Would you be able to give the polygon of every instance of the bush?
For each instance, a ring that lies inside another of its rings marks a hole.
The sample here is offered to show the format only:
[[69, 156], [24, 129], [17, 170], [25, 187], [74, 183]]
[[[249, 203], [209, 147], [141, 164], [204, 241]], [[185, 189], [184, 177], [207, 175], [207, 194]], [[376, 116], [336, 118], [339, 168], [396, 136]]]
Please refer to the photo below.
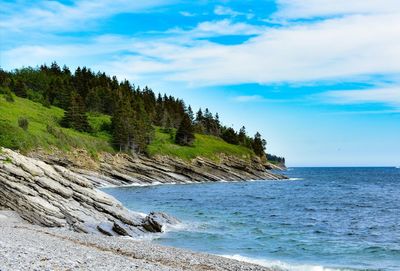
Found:
[[18, 120], [18, 124], [20, 128], [22, 128], [25, 132], [28, 129], [29, 123], [28, 119], [24, 117], [20, 117]]
[[4, 97], [7, 102], [13, 102], [15, 101], [13, 96], [12, 95], [11, 91], [7, 88], [1, 88], [0, 86], [0, 94], [4, 94]]
[[5, 97], [6, 101], [12, 103], [10, 102], [15, 102], [14, 98], [11, 93], [12, 92], [7, 92], [5, 95]]

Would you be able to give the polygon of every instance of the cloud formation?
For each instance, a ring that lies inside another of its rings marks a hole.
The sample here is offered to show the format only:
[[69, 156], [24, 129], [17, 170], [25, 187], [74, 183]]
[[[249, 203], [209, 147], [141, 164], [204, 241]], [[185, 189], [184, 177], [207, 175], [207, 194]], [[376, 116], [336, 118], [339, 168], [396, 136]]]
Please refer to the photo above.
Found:
[[[29, 43], [2, 50], [1, 66], [9, 69], [25, 65], [34, 65], [55, 60], [73, 66], [85, 64], [130, 79], [152, 80], [198, 86], [214, 86], [253, 83], [263, 84], [286, 83], [307, 84], [311, 82], [338, 81], [359, 81], [376, 84], [376, 74], [385, 77], [397, 77], [400, 73], [400, 60], [400, 6], [397, 0], [349, 0], [277, 0], [278, 10], [268, 18], [287, 22], [279, 26], [255, 25], [246, 20], [246, 13], [236, 11], [227, 6], [216, 6], [213, 11], [216, 15], [230, 16], [230, 19], [202, 21], [190, 29], [178, 26], [161, 33], [147, 37], [108, 35], [70, 39], [60, 38], [56, 42], [47, 44]], [[27, 32], [31, 29], [37, 34], [50, 35], [62, 31], [72, 32], [88, 29], [99, 20], [121, 13], [145, 12], [156, 7], [167, 5], [172, 1], [152, 0], [148, 1], [108, 0], [95, 1], [81, 0], [70, 6], [53, 1], [46, 1], [23, 8], [19, 12], [15, 12], [16, 5], [27, 2], [18, 2], [14, 6], [6, 3], [0, 26], [7, 37], [18, 31]], [[228, 44], [219, 43], [211, 39], [224, 36], [253, 36], [244, 42]], [[364, 99], [363, 102], [377, 101], [386, 102], [371, 94], [370, 99]], [[349, 98], [362, 93], [346, 91], [351, 96], [346, 96], [349, 101], [357, 102]], [[394, 95], [398, 89], [396, 81], [389, 91]], [[338, 92], [330, 95], [332, 99], [343, 94]], [[305, 21], [297, 19], [311, 19]]]
[[73, 5], [68, 5], [55, 1], [34, 1], [34, 4], [30, 1], [19, 1], [15, 3], [2, 3], [3, 10], [0, 17], [0, 28], [4, 28], [10, 31], [20, 31], [38, 28], [45, 31], [80, 31], [96, 23], [96, 20], [109, 17], [116, 14], [129, 12], [132, 13], [145, 11], [152, 8], [172, 3], [172, 0], [167, 1], [159, 0], [134, 1], [126, 0], [98, 0], [94, 1], [86, 0], [73, 1]]
[[351, 90], [331, 91], [324, 93], [322, 96], [326, 98], [328, 102], [340, 104], [352, 104], [375, 103], [382, 103], [394, 106], [395, 107], [400, 108], [400, 87], [389, 87], [387, 88], [379, 88], [363, 90]]

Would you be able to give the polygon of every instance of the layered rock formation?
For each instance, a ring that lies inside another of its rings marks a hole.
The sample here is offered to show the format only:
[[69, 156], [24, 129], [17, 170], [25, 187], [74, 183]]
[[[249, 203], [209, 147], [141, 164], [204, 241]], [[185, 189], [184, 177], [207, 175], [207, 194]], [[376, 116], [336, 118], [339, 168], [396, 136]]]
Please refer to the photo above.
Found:
[[119, 202], [112, 197], [96, 189], [91, 180], [64, 167], [59, 165], [53, 165], [28, 157], [7, 149], [0, 149], [0, 206], [16, 211], [20, 216], [31, 223], [51, 227], [67, 227], [74, 231], [88, 233], [101, 233], [107, 235], [114, 235], [137, 236], [149, 232], [160, 232], [165, 224], [177, 224], [177, 220], [167, 215], [160, 213], [152, 213], [148, 216], [130, 211], [122, 206]]
[[[59, 164], [67, 167], [91, 180], [96, 186], [119, 185], [129, 185], [133, 184], [144, 185], [159, 183], [182, 183], [201, 182], [224, 181], [255, 180], [270, 180], [287, 179], [283, 175], [271, 173], [267, 169], [279, 169], [275, 166], [268, 163], [263, 163], [256, 157], [249, 161], [243, 160], [230, 156], [221, 155], [218, 162], [203, 158], [198, 157], [189, 162], [183, 161], [179, 159], [170, 157], [162, 156], [151, 158], [140, 156], [135, 157], [124, 154], [120, 154], [112, 155], [107, 153], [99, 155], [99, 160], [95, 162], [82, 150], [78, 155], [68, 156], [59, 153], [51, 155], [39, 153], [30, 154], [51, 164]], [[81, 158], [86, 156], [86, 160]]]
[[193, 159], [190, 163], [169, 157], [148, 158], [144, 157], [134, 157], [124, 154], [113, 155], [106, 153], [101, 155], [97, 161], [93, 160], [82, 150], [75, 154], [76, 158], [59, 153], [50, 155], [39, 152], [33, 153], [28, 157], [7, 149], [0, 149], [0, 208], [5, 207], [15, 211], [24, 219], [35, 224], [51, 227], [67, 227], [73, 231], [89, 233], [101, 233], [107, 235], [139, 236], [149, 232], [161, 232], [166, 225], [173, 225], [180, 222], [174, 218], [162, 213], [152, 213], [148, 216], [130, 211], [122, 206], [119, 202], [112, 197], [95, 188], [113, 185], [146, 185], [160, 183], [183, 183], [213, 181], [226, 181], [260, 179], [282, 179], [287, 177], [271, 173], [266, 170], [270, 165], [261, 163], [259, 159], [247, 161], [227, 156], [220, 156], [220, 162], [199, 158]]

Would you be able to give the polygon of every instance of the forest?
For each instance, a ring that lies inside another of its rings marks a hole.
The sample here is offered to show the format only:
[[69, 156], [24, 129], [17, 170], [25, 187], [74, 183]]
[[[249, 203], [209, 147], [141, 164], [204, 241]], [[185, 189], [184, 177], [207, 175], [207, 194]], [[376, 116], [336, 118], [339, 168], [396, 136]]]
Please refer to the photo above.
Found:
[[111, 116], [111, 124], [100, 128], [112, 134], [112, 145], [118, 151], [146, 154], [148, 146], [154, 138], [155, 127], [159, 127], [164, 132], [169, 134], [176, 144], [187, 146], [191, 146], [195, 139], [195, 134], [202, 134], [218, 137], [231, 144], [244, 146], [254, 151], [257, 156], [279, 163], [285, 163], [285, 158], [265, 153], [267, 141], [258, 132], [252, 137], [248, 135], [244, 126], [239, 131], [221, 124], [218, 113], [213, 113], [207, 108], [194, 111], [190, 105], [186, 105], [183, 100], [165, 94], [157, 93], [147, 86], [140, 88], [127, 80], [119, 81], [116, 76], [110, 76], [102, 72], [94, 72], [88, 67], [79, 67], [73, 72], [66, 66], [61, 67], [54, 61], [50, 66], [45, 64], [35, 68], [26, 67], [8, 72], [0, 69], [0, 83], [1, 91], [11, 103], [13, 99], [12, 92], [17, 96], [41, 103], [45, 107], [55, 106], [65, 110], [65, 114], [60, 122], [61, 126], [74, 129], [81, 132], [92, 133], [86, 114], [93, 111]]

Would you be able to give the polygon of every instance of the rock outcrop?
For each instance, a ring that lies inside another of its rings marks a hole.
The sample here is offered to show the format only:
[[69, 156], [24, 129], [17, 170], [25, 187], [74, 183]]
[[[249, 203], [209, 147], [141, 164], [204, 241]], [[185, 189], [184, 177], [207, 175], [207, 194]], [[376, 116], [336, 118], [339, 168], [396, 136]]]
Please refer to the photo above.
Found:
[[160, 232], [163, 228], [163, 223], [177, 224], [178, 221], [165, 214], [153, 213], [148, 216], [130, 211], [122, 206], [119, 202], [112, 197], [96, 189], [92, 181], [60, 165], [52, 165], [36, 159], [27, 157], [7, 149], [0, 149], [0, 206], [16, 211], [22, 218], [34, 224], [52, 227], [67, 227], [74, 231], [88, 233], [101, 233], [107, 235], [139, 236], [149, 232]]
[[219, 162], [199, 157], [189, 162], [175, 158], [166, 156], [159, 156], [152, 158], [141, 156], [132, 157], [126, 154], [118, 154], [114, 155], [106, 153], [100, 155], [94, 168], [92, 162], [83, 164], [81, 160], [88, 161], [92, 159], [82, 150], [78, 156], [87, 158], [78, 160], [73, 157], [77, 156], [67, 156], [61, 153], [50, 155], [38, 152], [31, 155], [49, 163], [62, 165], [67, 167], [91, 180], [96, 186], [125, 185], [146, 185], [162, 183], [183, 183], [202, 182], [225, 181], [256, 180], [270, 180], [287, 179], [282, 175], [269, 172], [268, 169], [280, 169], [270, 163], [262, 163], [260, 159], [256, 157], [250, 160], [239, 159], [231, 156], [220, 155]]

